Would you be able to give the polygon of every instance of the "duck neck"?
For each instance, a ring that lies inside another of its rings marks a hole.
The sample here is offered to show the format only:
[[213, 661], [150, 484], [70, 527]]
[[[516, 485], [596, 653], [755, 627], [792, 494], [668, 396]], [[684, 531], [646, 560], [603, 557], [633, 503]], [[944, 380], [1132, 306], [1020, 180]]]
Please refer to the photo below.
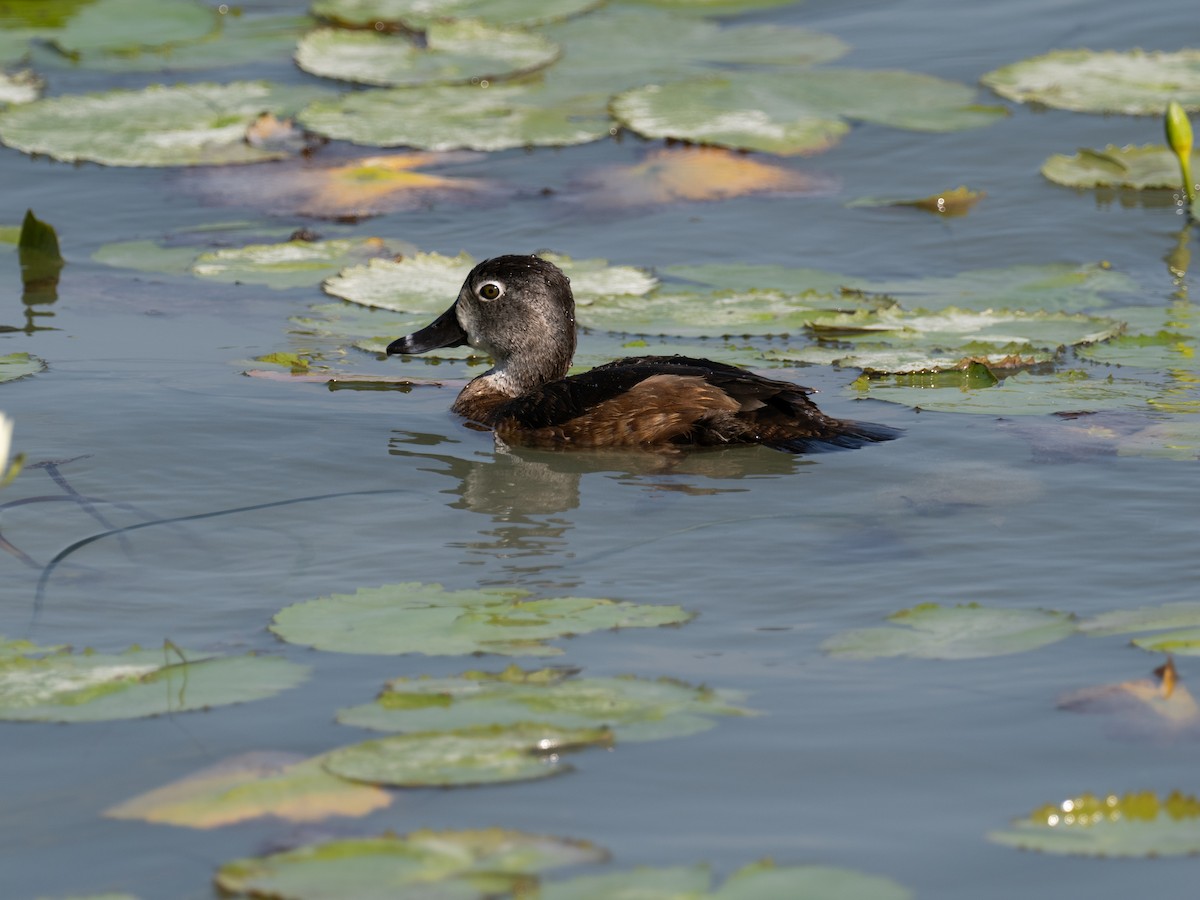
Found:
[[563, 352], [552, 355], [540, 355], [536, 357], [520, 355], [498, 360], [494, 367], [471, 381], [461, 392], [452, 409], [456, 413], [486, 424], [493, 424], [498, 409], [507, 402], [535, 391], [547, 383], [561, 379], [567, 374], [573, 354], [575, 341], [573, 334], [569, 347], [562, 348]]

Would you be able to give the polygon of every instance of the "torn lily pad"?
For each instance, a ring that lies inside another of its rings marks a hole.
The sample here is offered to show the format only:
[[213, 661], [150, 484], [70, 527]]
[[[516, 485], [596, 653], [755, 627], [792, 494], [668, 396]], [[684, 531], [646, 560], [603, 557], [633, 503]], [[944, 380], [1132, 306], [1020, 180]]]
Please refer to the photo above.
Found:
[[310, 669], [277, 657], [250, 655], [236, 657], [202, 656], [170, 646], [157, 650], [132, 649], [121, 654], [57, 653], [41, 656], [0, 656], [0, 720], [76, 722], [136, 718], [195, 710], [270, 697], [305, 680]]
[[343, 724], [383, 731], [433, 731], [475, 726], [536, 721], [571, 728], [606, 726], [622, 741], [653, 740], [696, 733], [714, 726], [713, 716], [748, 715], [752, 712], [735, 704], [744, 698], [738, 693], [693, 686], [667, 677], [654, 680], [627, 676], [608, 678], [575, 678], [570, 670], [544, 669], [529, 671], [512, 666], [501, 672], [470, 671], [454, 677], [434, 678], [398, 678], [388, 682], [380, 696], [372, 703], [340, 710], [336, 718]]
[[315, 0], [311, 7], [313, 14], [343, 27], [375, 27], [378, 23], [391, 28], [401, 27], [417, 30], [451, 19], [473, 19], [495, 26], [520, 27], [535, 27], [579, 15], [600, 6], [600, 0]]
[[264, 110], [286, 115], [325, 92], [313, 87], [278, 86], [263, 82], [238, 82], [227, 84], [190, 84], [168, 87], [156, 84], [139, 91], [116, 90], [107, 93], [53, 97], [14, 107], [0, 113], [0, 142], [27, 153], [43, 154], [65, 162], [89, 161], [111, 166], [174, 166], [240, 164], [283, 158], [289, 154], [277, 148], [257, 148], [246, 142], [246, 131]]
[[276, 289], [313, 286], [347, 266], [369, 259], [390, 259], [414, 249], [409, 243], [374, 237], [308, 241], [299, 239], [275, 244], [255, 244], [200, 253], [191, 265], [192, 273], [200, 277], [230, 283], [261, 284]]
[[27, 377], [38, 373], [46, 369], [47, 365], [45, 361], [26, 352], [20, 351], [0, 356], [0, 383]]
[[1015, 820], [1009, 830], [989, 832], [988, 838], [998, 844], [1046, 853], [1104, 857], [1164, 857], [1200, 854], [1200, 800], [1176, 790], [1164, 797], [1147, 792], [1101, 795], [1083, 794], [1037, 808], [1027, 817]]
[[301, 897], [307, 900], [388, 900], [406, 897], [444, 897], [450, 900], [509, 894], [519, 885], [529, 883], [529, 876], [566, 866], [598, 862], [607, 858], [607, 853], [589, 842], [496, 829], [470, 831], [417, 831], [406, 835], [354, 838], [317, 843], [262, 857], [237, 860], [222, 865], [215, 876], [216, 885], [224, 892], [279, 897]]
[[27, 69], [11, 73], [0, 72], [0, 105], [29, 103], [37, 99], [41, 94], [44, 88], [44, 80], [32, 71]]
[[870, 659], [901, 656], [925, 659], [964, 659], [997, 656], [1024, 652], [1054, 643], [1074, 633], [1075, 625], [1071, 614], [1039, 609], [1003, 609], [984, 607], [974, 603], [949, 607], [927, 602], [893, 614], [887, 619], [894, 624], [884, 627], [856, 629], [840, 633], [822, 643], [822, 650], [832, 656], [854, 659]]
[[981, 82], [1007, 99], [1081, 112], [1161, 116], [1169, 100], [1175, 100], [1188, 110], [1200, 110], [1200, 50], [1186, 49], [1175, 52], [1134, 50], [1125, 51], [1058, 50], [999, 68], [982, 76]]
[[291, 822], [314, 822], [337, 816], [361, 817], [391, 804], [392, 794], [377, 787], [348, 781], [329, 774], [322, 766], [320, 758], [310, 759], [296, 754], [253, 752], [233, 757], [109, 808], [103, 814], [109, 818], [142, 821], [201, 829], [209, 829], [268, 816]]
[[[1159, 145], [1128, 146], [1122, 147], [1109, 145], [1102, 149], [1081, 148], [1073, 157], [1058, 153], [1048, 158], [1041, 168], [1042, 174], [1050, 181], [1070, 187], [1081, 188], [1106, 187], [1136, 189], [1181, 189], [1182, 183], [1178, 159], [1169, 148]], [[1200, 153], [1192, 153], [1193, 162], [1200, 163]]]
[[558, 47], [542, 36], [528, 31], [499, 28], [474, 20], [433, 23], [421, 32], [423, 38], [419, 42], [409, 36], [384, 34], [373, 30], [317, 29], [306, 35], [297, 46], [295, 61], [300, 68], [315, 75], [363, 84], [390, 87], [436, 84], [475, 84], [528, 74], [552, 63], [559, 55]]
[[333, 595], [288, 606], [275, 616], [270, 629], [286, 641], [339, 652], [389, 654], [461, 655], [480, 653], [520, 656], [551, 656], [563, 652], [544, 641], [597, 630], [682, 624], [693, 616], [678, 606], [646, 605], [596, 598], [571, 597], [530, 599], [527, 591], [498, 589], [447, 591], [439, 585], [411, 582], [358, 591], [349, 595]]
[[536, 722], [517, 722], [512, 724], [471, 726], [451, 730], [409, 733], [370, 740], [331, 751], [321, 757], [323, 767], [334, 775], [360, 782], [398, 787], [451, 787], [539, 779], [569, 772], [572, 767], [560, 760], [560, 753], [592, 746], [610, 746], [614, 739], [613, 731], [603, 726], [568, 728]]

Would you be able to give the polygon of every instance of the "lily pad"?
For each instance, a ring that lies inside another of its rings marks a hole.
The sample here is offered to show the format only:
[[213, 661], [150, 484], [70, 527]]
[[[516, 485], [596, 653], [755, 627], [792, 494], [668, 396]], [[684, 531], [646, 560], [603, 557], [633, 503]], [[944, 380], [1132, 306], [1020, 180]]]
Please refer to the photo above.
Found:
[[565, 728], [541, 723], [519, 722], [513, 724], [472, 726], [452, 730], [409, 733], [371, 740], [332, 751], [322, 756], [322, 763], [329, 773], [356, 781], [400, 787], [449, 787], [537, 779], [567, 772], [571, 767], [560, 761], [560, 753], [589, 746], [610, 746], [614, 739], [613, 731], [604, 727]]
[[1076, 631], [1073, 617], [1065, 613], [1036, 609], [999, 609], [970, 604], [947, 607], [932, 603], [926, 603], [888, 616], [891, 626], [850, 630], [834, 636], [823, 643], [822, 648], [828, 655], [853, 659], [869, 659], [900, 656], [927, 659], [964, 659], [1006, 655], [1035, 649], [1061, 640]]
[[103, 813], [107, 818], [136, 820], [202, 829], [209, 829], [268, 816], [292, 822], [313, 822], [336, 816], [363, 816], [391, 804], [392, 794], [377, 787], [351, 782], [329, 774], [322, 766], [320, 758], [310, 759], [294, 754], [254, 752], [230, 758], [179, 780], [111, 807]]
[[196, 276], [231, 283], [261, 284], [276, 289], [313, 286], [345, 267], [364, 260], [380, 258], [390, 259], [411, 250], [412, 246], [404, 242], [372, 237], [309, 241], [295, 240], [273, 244], [256, 244], [201, 253], [190, 267]]
[[15, 352], [0, 357], [0, 383], [17, 380], [40, 372], [46, 369], [47, 362], [26, 352]]
[[1106, 857], [1158, 857], [1200, 854], [1200, 802], [1195, 797], [1176, 791], [1162, 798], [1152, 792], [1128, 793], [1122, 796], [1084, 794], [1038, 808], [1027, 817], [1013, 821], [1011, 830], [991, 832], [988, 839], [1004, 845], [1048, 853]]
[[502, 29], [473, 20], [431, 24], [424, 32], [420, 43], [406, 36], [367, 31], [321, 28], [307, 34], [297, 46], [295, 61], [300, 68], [315, 75], [364, 84], [393, 87], [429, 84], [470, 84], [527, 74], [550, 64], [559, 56], [559, 48], [541, 35], [517, 29]]
[[451, 19], [474, 19], [494, 26], [533, 27], [579, 15], [600, 5], [601, 0], [315, 0], [311, 8], [313, 14], [344, 27], [370, 27], [380, 23], [393, 27], [402, 26], [417, 30]]
[[1139, 607], [1135, 609], [1109, 611], [1081, 621], [1078, 626], [1080, 631], [1091, 636], [1106, 636], [1186, 628], [1200, 628], [1200, 601], [1184, 601], [1160, 605]]
[[643, 87], [620, 94], [612, 100], [612, 112], [621, 124], [646, 137], [676, 139], [790, 155], [821, 152], [836, 144], [849, 129], [846, 119], [922, 131], [952, 131], [989, 125], [1005, 113], [1001, 110], [974, 105], [974, 91], [968, 86], [921, 74], [897, 71], [841, 69], [814, 69], [789, 72], [786, 78], [770, 72], [737, 72], [721, 78], [704, 78]]
[[[418, 831], [403, 836], [387, 835], [371, 838], [354, 838], [313, 844], [259, 858], [237, 860], [220, 866], [215, 879], [218, 888], [228, 893], [293, 898], [297, 900], [403, 900], [418, 897], [477, 898], [486, 893], [494, 896], [512, 891], [523, 878], [560, 867], [602, 861], [608, 854], [588, 842], [496, 829], [473, 831]], [[481, 876], [489, 879], [490, 892], [471, 888]]]
[[304, 681], [310, 669], [277, 657], [250, 655], [236, 657], [202, 656], [170, 647], [157, 650], [132, 649], [117, 655], [90, 653], [58, 653], [42, 656], [0, 656], [0, 720], [75, 722], [136, 718], [187, 711], [266, 698]]
[[40, 96], [44, 88], [44, 80], [30, 70], [22, 70], [11, 73], [0, 72], [0, 105], [11, 104], [22, 104], [32, 102]]
[[[1178, 159], [1170, 149], [1162, 145], [1124, 146], [1109, 145], [1101, 150], [1082, 148], [1072, 156], [1057, 154], [1048, 158], [1041, 168], [1042, 174], [1050, 181], [1070, 187], [1081, 188], [1106, 187], [1136, 189], [1181, 189], [1182, 181]], [[1200, 165], [1200, 152], [1192, 154], [1193, 164]]]
[[543, 883], [538, 894], [538, 900], [699, 900], [713, 896], [709, 891], [712, 878], [709, 867], [702, 865], [666, 867], [640, 867], [627, 871], [577, 877], [569, 880]]
[[52, 38], [55, 45], [65, 54], [76, 56], [100, 52], [132, 54], [140, 50], [194, 41], [211, 34], [219, 28], [218, 17], [215, 10], [193, 0], [96, 0], [80, 9]]
[[668, 8], [674, 11], [689, 12], [704, 15], [732, 15], [770, 8], [777, 6], [793, 4], [796, 0], [624, 0], [624, 2], [644, 4]]
[[1167, 662], [1153, 671], [1154, 677], [1079, 689], [1064, 695], [1058, 701], [1058, 708], [1079, 712], [1106, 714], [1116, 719], [1115, 732], [1158, 737], [1196, 731], [1200, 724], [1200, 707], [1191, 693], [1182, 682], [1172, 661], [1169, 657]]
[[606, 629], [682, 624], [693, 616], [678, 606], [643, 605], [605, 599], [568, 597], [530, 600], [526, 590], [502, 589], [447, 591], [437, 584], [405, 583], [358, 591], [350, 595], [334, 595], [289, 606], [275, 616], [270, 629], [287, 641], [332, 651], [354, 653], [449, 655], [481, 653], [521, 656], [551, 656], [563, 651], [544, 642], [553, 638]]
[[610, 678], [573, 678], [570, 671], [550, 669], [528, 671], [512, 666], [501, 672], [470, 671], [452, 678], [400, 678], [390, 681], [375, 702], [338, 711], [337, 720], [343, 724], [383, 731], [434, 731], [474, 726], [535, 721], [571, 728], [603, 726], [610, 727], [621, 741], [653, 740], [696, 733], [714, 726], [712, 716], [752, 714], [735, 704], [743, 698], [740, 694], [700, 687], [665, 678], [654, 680], [625, 676]]
[[986, 353], [942, 355], [935, 350], [896, 348], [884, 344], [858, 343], [853, 347], [814, 345], [792, 348], [767, 348], [762, 355], [764, 359], [783, 363], [813, 365], [828, 365], [840, 368], [856, 368], [873, 378], [888, 375], [926, 375], [938, 373], [966, 373], [966, 380], [950, 381], [953, 385], [971, 387], [978, 379], [971, 366], [983, 366], [988, 374], [987, 383], [973, 386], [990, 386], [996, 383], [995, 373], [1003, 373], [1049, 363], [1058, 355], [1050, 351], [1039, 350], [1017, 353]]
[[1136, 49], [1127, 51], [1058, 50], [1008, 65], [985, 74], [980, 81], [1002, 96], [1018, 102], [1033, 102], [1056, 108], [1090, 113], [1120, 113], [1136, 115], [1162, 115], [1169, 100], [1176, 100], [1188, 110], [1200, 110], [1200, 50], [1186, 49], [1175, 52], [1145, 51]]
[[937, 214], [951, 217], [965, 215], [985, 196], [985, 192], [971, 190], [962, 185], [954, 189], [937, 193], [926, 197], [910, 199], [896, 198], [861, 198], [846, 204], [851, 207], [910, 207]]
[[247, 163], [287, 157], [287, 150], [254, 147], [245, 140], [247, 130], [264, 110], [286, 114], [325, 92], [316, 88], [279, 86], [263, 82], [237, 82], [228, 84], [190, 84], [171, 87], [153, 85], [140, 91], [111, 91], [107, 93], [53, 97], [14, 107], [0, 113], [0, 142], [27, 153], [44, 154], [65, 162], [89, 161], [112, 166], [175, 166]]

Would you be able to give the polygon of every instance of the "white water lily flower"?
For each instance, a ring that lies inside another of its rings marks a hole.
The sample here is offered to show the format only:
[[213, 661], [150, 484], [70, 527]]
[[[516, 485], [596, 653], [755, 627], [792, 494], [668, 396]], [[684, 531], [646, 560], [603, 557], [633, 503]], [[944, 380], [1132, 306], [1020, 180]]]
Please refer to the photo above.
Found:
[[20, 470], [24, 459], [23, 455], [19, 455], [9, 464], [9, 457], [13, 428], [13, 421], [0, 411], [0, 487], [7, 485], [16, 477]]

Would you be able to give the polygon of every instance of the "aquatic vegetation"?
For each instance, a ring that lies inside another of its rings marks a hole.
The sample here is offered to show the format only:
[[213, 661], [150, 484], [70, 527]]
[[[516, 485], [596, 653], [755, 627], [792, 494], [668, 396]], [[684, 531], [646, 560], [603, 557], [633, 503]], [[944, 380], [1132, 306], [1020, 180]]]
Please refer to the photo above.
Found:
[[378, 23], [391, 28], [403, 27], [415, 30], [451, 19], [474, 19], [491, 25], [529, 27], [542, 25], [581, 14], [597, 7], [600, 0], [314, 0], [311, 7], [313, 14], [343, 27], [374, 27]]

